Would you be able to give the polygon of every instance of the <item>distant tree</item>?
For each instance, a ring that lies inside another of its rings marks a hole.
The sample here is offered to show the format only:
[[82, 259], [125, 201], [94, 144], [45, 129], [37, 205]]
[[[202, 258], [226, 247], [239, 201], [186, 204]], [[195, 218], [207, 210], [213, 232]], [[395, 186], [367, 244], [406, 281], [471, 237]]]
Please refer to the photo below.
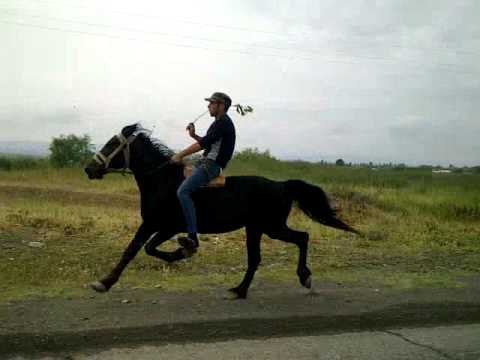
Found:
[[335, 163], [337, 166], [344, 166], [345, 164], [344, 160], [342, 159], [337, 159]]
[[75, 167], [84, 165], [92, 157], [94, 153], [92, 149], [93, 147], [90, 136], [86, 135], [80, 137], [72, 134], [67, 136], [63, 135], [57, 138], [53, 138], [50, 144], [49, 149], [51, 153], [50, 156], [50, 160], [53, 166], [58, 167]]
[[272, 156], [269, 150], [269, 149], [262, 151], [255, 147], [256, 148], [246, 148], [239, 152], [235, 152], [235, 158], [238, 160], [263, 159], [265, 159], [276, 160], [274, 156]]

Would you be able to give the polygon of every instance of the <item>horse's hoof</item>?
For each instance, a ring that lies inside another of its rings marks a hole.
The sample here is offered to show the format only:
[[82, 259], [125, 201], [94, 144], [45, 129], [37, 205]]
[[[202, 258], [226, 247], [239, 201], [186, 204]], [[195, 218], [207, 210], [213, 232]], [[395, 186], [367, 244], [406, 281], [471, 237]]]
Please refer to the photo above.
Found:
[[231, 288], [223, 297], [223, 300], [234, 300], [238, 299], [238, 295], [232, 291], [231, 292]]
[[108, 291], [108, 290], [104, 284], [99, 281], [95, 281], [95, 282], [90, 283], [90, 287], [97, 292], [102, 293], [104, 293]]
[[304, 283], [304, 287], [308, 289], [311, 289], [312, 285], [312, 280], [310, 275], [305, 281]]
[[247, 295], [247, 291], [241, 289], [237, 287], [238, 288], [233, 288], [229, 289], [229, 292], [234, 294], [234, 297], [231, 297], [231, 299], [246, 299]]

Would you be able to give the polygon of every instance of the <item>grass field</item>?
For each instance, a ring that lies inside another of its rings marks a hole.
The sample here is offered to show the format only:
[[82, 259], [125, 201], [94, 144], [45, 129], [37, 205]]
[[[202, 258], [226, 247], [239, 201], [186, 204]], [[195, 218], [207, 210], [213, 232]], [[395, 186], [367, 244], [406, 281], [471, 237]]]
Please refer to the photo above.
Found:
[[[274, 179], [302, 179], [321, 186], [328, 194], [334, 206], [341, 208], [341, 217], [364, 233], [362, 238], [316, 224], [295, 209], [290, 217], [289, 226], [307, 231], [312, 235], [308, 262], [316, 279], [363, 286], [385, 286], [407, 288], [421, 286], [461, 286], [463, 278], [480, 272], [480, 174], [432, 174], [429, 169], [378, 169], [324, 166], [298, 162], [283, 162], [264, 156], [238, 157], [232, 162], [227, 175], [261, 175]], [[113, 174], [100, 181], [89, 181], [81, 169], [41, 168], [0, 171], [0, 302], [40, 296], [76, 296], [86, 293], [85, 284], [106, 274], [117, 261], [139, 224], [138, 192], [133, 178]], [[246, 266], [244, 230], [217, 236], [201, 236], [201, 251], [193, 258], [170, 266], [141, 252], [127, 269], [117, 286], [125, 288], [154, 287], [170, 291], [201, 291], [213, 286], [232, 286], [241, 280]], [[295, 270], [298, 253], [296, 247], [264, 237], [262, 248], [262, 264], [255, 279], [263, 281], [297, 283]], [[172, 249], [177, 246], [173, 241], [163, 246]], [[29, 246], [32, 241], [41, 243], [41, 247]]]

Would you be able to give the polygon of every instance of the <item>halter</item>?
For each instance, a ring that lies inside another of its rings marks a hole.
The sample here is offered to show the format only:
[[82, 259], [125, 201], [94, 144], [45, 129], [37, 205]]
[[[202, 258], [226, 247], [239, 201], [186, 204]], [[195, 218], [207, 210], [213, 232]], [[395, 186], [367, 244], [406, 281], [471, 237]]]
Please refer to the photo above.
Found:
[[[130, 144], [135, 140], [136, 136], [132, 134], [127, 138], [120, 133], [116, 137], [120, 143], [109, 155], [104, 155], [100, 150], [92, 157], [98, 164], [103, 165], [107, 172], [119, 172], [123, 174], [128, 173], [132, 173], [126, 170], [129, 169], [130, 161]], [[108, 167], [112, 159], [123, 149], [124, 161], [124, 165], [122, 170], [114, 169]]]

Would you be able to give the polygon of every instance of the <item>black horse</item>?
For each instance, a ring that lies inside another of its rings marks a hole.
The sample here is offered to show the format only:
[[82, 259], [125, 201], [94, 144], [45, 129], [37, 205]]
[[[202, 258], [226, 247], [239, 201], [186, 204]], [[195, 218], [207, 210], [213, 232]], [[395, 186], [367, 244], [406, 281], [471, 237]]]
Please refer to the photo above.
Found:
[[[205, 188], [198, 191], [193, 197], [197, 211], [199, 232], [204, 234], [229, 232], [245, 226], [248, 258], [248, 268], [242, 281], [237, 287], [230, 289], [238, 298], [246, 298], [248, 290], [257, 268], [261, 261], [260, 242], [263, 233], [274, 239], [278, 239], [299, 246], [299, 256], [297, 274], [301, 284], [307, 288], [311, 287], [311, 272], [307, 266], [307, 257], [309, 233], [291, 230], [286, 224], [293, 202], [297, 202], [301, 210], [314, 220], [325, 225], [351, 232], [359, 233], [337, 218], [322, 189], [300, 180], [291, 180], [280, 182], [257, 176], [231, 176], [226, 178], [226, 185], [221, 188]], [[156, 249], [164, 242], [181, 232], [186, 232], [186, 225], [177, 195], [177, 189], [183, 180], [183, 165], [170, 162], [170, 157], [175, 153], [166, 146], [152, 139], [149, 133], [138, 124], [124, 127], [120, 134], [113, 137], [96, 155], [85, 169], [90, 179], [101, 179], [105, 173], [131, 170], [134, 175], [141, 194], [141, 214], [143, 221], [132, 240], [124, 252], [119, 262], [107, 276], [91, 285], [96, 291], [103, 292], [108, 291], [118, 280], [122, 272], [130, 261], [134, 258], [143, 245], [147, 254], [169, 262], [177, 261], [185, 258], [187, 253], [180, 246], [176, 251], [166, 252]]]

